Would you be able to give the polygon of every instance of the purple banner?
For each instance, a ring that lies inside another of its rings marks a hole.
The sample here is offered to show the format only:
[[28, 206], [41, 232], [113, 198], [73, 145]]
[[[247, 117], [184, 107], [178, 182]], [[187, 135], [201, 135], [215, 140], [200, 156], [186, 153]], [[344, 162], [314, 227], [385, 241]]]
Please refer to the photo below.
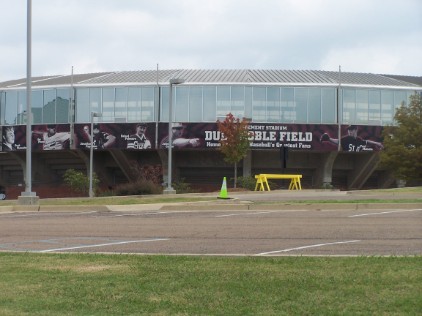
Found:
[[[340, 146], [342, 151], [356, 152], [371, 151], [378, 151], [383, 149], [384, 147], [382, 143], [382, 127], [372, 126], [347, 125], [341, 127]], [[338, 135], [333, 133], [329, 130], [325, 130], [323, 134], [320, 136], [320, 140], [323, 144], [337, 148], [339, 144]]]
[[2, 131], [2, 151], [26, 150], [26, 126], [18, 125], [20, 126], [3, 126]]
[[[252, 149], [275, 149], [283, 147], [305, 150], [337, 150], [334, 146], [327, 145], [319, 141], [321, 136], [326, 132], [337, 134], [337, 126], [333, 125], [285, 124], [249, 124], [250, 135], [250, 145]], [[175, 148], [216, 148], [220, 146], [220, 141], [224, 136], [218, 130], [217, 123], [199, 123], [195, 124], [187, 123], [177, 123], [178, 132], [173, 126], [173, 136]], [[163, 123], [160, 127], [160, 139], [163, 139], [160, 143], [162, 148], [167, 148], [168, 144], [167, 130], [168, 125]]]
[[[115, 148], [133, 150], [140, 150], [153, 149], [155, 146], [155, 123], [106, 123], [95, 123], [93, 126], [93, 145], [95, 150], [104, 149]], [[90, 136], [90, 124], [75, 124], [75, 144], [77, 148], [88, 149], [91, 143]]]
[[[173, 145], [175, 149], [203, 148], [207, 148], [205, 136], [205, 132], [210, 131], [216, 131], [218, 126], [214, 123], [209, 124], [205, 123], [172, 123], [172, 139]], [[164, 123], [159, 125], [159, 137], [158, 148], [168, 148], [168, 124]]]
[[[306, 124], [257, 124], [253, 123], [248, 126], [250, 133], [250, 147], [253, 149], [275, 149], [285, 147], [292, 149], [302, 150], [335, 151], [338, 147], [338, 125]], [[220, 146], [220, 141], [224, 136], [218, 130], [217, 123], [173, 123], [174, 148], [178, 149], [187, 148], [216, 148]], [[366, 126], [346, 126], [342, 126], [341, 141], [340, 140], [342, 151], [359, 151], [378, 150], [382, 149], [381, 138], [382, 127]], [[161, 148], [168, 148], [168, 124], [160, 124], [159, 136]]]
[[[276, 149], [284, 147], [297, 150], [334, 151], [339, 147], [338, 125], [304, 124], [259, 124], [253, 123], [249, 125], [251, 149]], [[130, 150], [143, 150], [156, 149], [156, 123], [95, 123], [93, 130], [93, 144], [95, 150], [105, 150], [111, 148]], [[173, 123], [172, 133], [173, 137], [173, 145], [175, 149], [217, 149], [220, 145], [220, 141], [224, 136], [218, 130], [217, 123]], [[341, 150], [357, 152], [379, 150], [383, 149], [381, 134], [382, 134], [382, 127], [376, 126], [369, 126], [341, 125], [340, 146]], [[46, 125], [32, 125], [32, 149], [37, 150], [61, 150], [69, 148], [71, 132], [69, 124]], [[26, 126], [2, 126], [2, 151], [19, 150], [26, 150]], [[91, 144], [90, 135], [90, 124], [74, 124], [74, 148], [89, 149]], [[168, 123], [159, 123], [157, 148], [168, 148]]]
[[32, 149], [37, 150], [62, 150], [70, 148], [70, 137], [71, 137], [69, 124], [48, 124], [44, 125], [32, 125]]

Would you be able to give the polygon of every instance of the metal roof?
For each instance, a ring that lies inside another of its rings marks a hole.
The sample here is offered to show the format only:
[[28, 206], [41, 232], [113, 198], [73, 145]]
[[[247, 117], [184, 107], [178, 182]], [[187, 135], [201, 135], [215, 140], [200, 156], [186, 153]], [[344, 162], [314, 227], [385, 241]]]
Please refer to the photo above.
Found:
[[318, 71], [323, 75], [333, 79], [337, 82], [341, 81], [341, 84], [360, 85], [388, 86], [411, 86], [414, 84], [400, 80], [382, 75], [377, 74], [365, 73], [358, 73], [346, 72], [342, 73], [326, 71]]
[[[32, 77], [32, 81], [31, 85], [35, 87], [40, 86], [67, 86], [71, 85], [72, 81], [75, 83], [83, 82], [83, 81], [94, 78], [99, 78], [105, 75], [112, 74], [109, 72], [102, 73], [77, 74], [72, 76], [70, 75], [42, 76], [44, 77]], [[0, 88], [26, 88], [26, 77], [21, 79], [13, 80], [4, 82], [0, 82]]]
[[403, 81], [410, 83], [412, 83], [417, 85], [422, 86], [422, 77], [413, 76], [409, 76], [393, 75], [384, 75], [384, 76], [392, 78]]
[[[254, 84], [322, 85], [337, 85], [340, 81], [342, 85], [348, 85], [380, 87], [386, 86], [391, 87], [411, 87], [419, 88], [422, 77], [397, 76], [366, 73], [343, 72], [325, 71], [299, 70], [283, 70], [231, 69], [210, 70], [198, 69], [194, 70], [186, 69], [177, 69], [173, 70], [151, 70], [131, 71], [109, 72], [55, 76], [32, 77], [32, 86], [37, 87], [62, 86], [68, 86], [72, 83], [76, 86], [115, 85], [153, 84], [158, 82], [160, 84], [167, 84], [170, 78], [184, 78], [188, 84], [227, 84], [231, 83], [236, 84]], [[26, 84], [26, 78], [22, 79], [0, 82], [0, 88], [25, 88]]]

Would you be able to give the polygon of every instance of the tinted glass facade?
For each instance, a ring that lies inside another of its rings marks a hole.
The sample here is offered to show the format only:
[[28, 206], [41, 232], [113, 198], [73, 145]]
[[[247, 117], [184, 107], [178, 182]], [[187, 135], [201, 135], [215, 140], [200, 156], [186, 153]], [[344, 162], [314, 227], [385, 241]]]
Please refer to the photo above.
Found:
[[[337, 123], [337, 98], [340, 99], [340, 116], [342, 124], [379, 125], [392, 124], [395, 111], [402, 103], [407, 104], [409, 97], [414, 91], [409, 90], [342, 88], [338, 97], [338, 89], [334, 87], [294, 87], [251, 85], [186, 85], [174, 86], [173, 93], [173, 121], [184, 122], [213, 122], [230, 112], [239, 117], [251, 118], [252, 122], [263, 123], [333, 124]], [[168, 86], [122, 86], [114, 87], [97, 87], [75, 88], [75, 123], [90, 122], [90, 112], [102, 112], [101, 122], [168, 122], [169, 90]], [[71, 123], [71, 97], [73, 91], [69, 88], [52, 88], [48, 89], [33, 89], [31, 101], [34, 120], [32, 124], [63, 123]], [[1, 109], [0, 114], [1, 125], [18, 125], [26, 123], [26, 90], [8, 90], [1, 91], [0, 102]]]

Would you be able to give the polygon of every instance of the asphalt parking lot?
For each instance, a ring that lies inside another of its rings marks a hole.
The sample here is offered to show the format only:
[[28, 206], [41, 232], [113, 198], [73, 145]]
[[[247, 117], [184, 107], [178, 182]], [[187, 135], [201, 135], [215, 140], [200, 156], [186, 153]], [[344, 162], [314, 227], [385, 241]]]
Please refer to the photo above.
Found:
[[269, 208], [237, 209], [234, 204], [214, 208], [203, 209], [190, 205], [180, 205], [176, 208], [132, 206], [115, 210], [99, 210], [88, 207], [75, 211], [54, 210], [31, 212], [0, 212], [0, 251], [38, 252], [42, 253], [61, 252], [84, 252], [186, 255], [263, 256], [307, 255], [348, 256], [379, 256], [422, 255], [422, 208], [398, 204], [378, 209], [361, 207], [352, 209], [341, 207], [326, 209], [322, 208], [294, 209], [287, 206]]

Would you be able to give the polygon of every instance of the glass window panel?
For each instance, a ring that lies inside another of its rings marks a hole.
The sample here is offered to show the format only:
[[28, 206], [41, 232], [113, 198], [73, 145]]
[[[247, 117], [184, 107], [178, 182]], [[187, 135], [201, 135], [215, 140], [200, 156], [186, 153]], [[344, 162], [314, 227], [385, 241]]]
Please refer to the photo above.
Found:
[[394, 95], [393, 91], [389, 90], [384, 90], [382, 91], [381, 92], [381, 116], [382, 124], [385, 125], [391, 124], [393, 122], [394, 112]]
[[159, 114], [160, 108], [160, 103], [159, 105], [160, 99], [160, 88], [159, 86], [155, 86], [153, 87], [154, 99], [154, 121], [158, 121], [160, 116], [160, 112]]
[[410, 97], [416, 93], [416, 91], [407, 91], [407, 102], [405, 103], [410, 104]]
[[308, 123], [321, 123], [321, 88], [309, 88], [308, 93]]
[[308, 93], [308, 89], [306, 88], [295, 88], [295, 94], [296, 114], [296, 122], [301, 123], [306, 123], [307, 121], [307, 113]]
[[202, 102], [202, 87], [197, 87], [195, 86], [190, 88], [189, 95], [189, 116], [190, 122], [202, 122], [202, 111], [203, 107]]
[[252, 87], [248, 86], [246, 87], [245, 88], [245, 117], [249, 119], [252, 119]]
[[220, 118], [224, 117], [229, 113], [231, 112], [231, 102], [230, 87], [228, 86], [218, 86], [217, 89], [217, 108], [216, 106], [217, 112], [217, 117]]
[[175, 101], [173, 109], [174, 115], [174, 121], [177, 122], [188, 122], [189, 120], [189, 87], [173, 87], [174, 97], [175, 97]]
[[42, 121], [43, 115], [42, 116], [43, 108], [43, 91], [41, 90], [34, 90], [36, 91], [32, 91], [31, 100], [31, 108], [33, 116], [33, 123], [36, 124], [41, 124], [44, 122]]
[[26, 91], [19, 91], [18, 94], [18, 99], [17, 118], [17, 124], [26, 124], [26, 116], [27, 102], [27, 98]]
[[70, 111], [69, 105], [70, 101], [70, 95], [71, 91], [68, 89], [57, 89], [56, 106], [56, 122], [59, 123], [69, 123], [70, 121], [70, 115], [69, 111]]
[[380, 109], [381, 111], [381, 97], [380, 90], [373, 90], [369, 91], [369, 103], [368, 116], [369, 124], [377, 125], [380, 124], [381, 116]]
[[243, 86], [232, 86], [231, 89], [231, 113], [236, 117], [241, 118], [245, 116], [245, 87]]
[[131, 122], [136, 121], [141, 121], [141, 88], [137, 87], [129, 87], [128, 89], [127, 104], [127, 110], [128, 114], [127, 117], [127, 121]]
[[124, 87], [120, 88], [116, 88], [115, 91], [115, 118], [119, 118], [122, 119], [127, 120], [127, 105], [128, 89], [127, 87]]
[[294, 99], [294, 88], [281, 88], [281, 122], [287, 122], [285, 123], [297, 121], [296, 120], [296, 113]]
[[366, 124], [368, 123], [368, 90], [365, 90], [360, 89], [356, 90], [356, 118], [355, 122], [357, 123], [361, 123]]
[[93, 112], [102, 113], [101, 104], [101, 88], [90, 88], [90, 108], [89, 106], [90, 111], [88, 113], [88, 121], [90, 121], [90, 112]]
[[356, 91], [353, 89], [343, 89], [343, 104], [342, 119], [342, 123], [348, 123], [350, 124], [355, 123], [356, 101]]
[[336, 91], [336, 103], [338, 114], [337, 112], [336, 122], [338, 123], [342, 123], [343, 111], [343, 90], [339, 88], [337, 88]]
[[154, 121], [154, 111], [155, 113], [154, 101], [155, 97], [154, 96], [154, 87], [143, 87], [142, 89], [141, 102], [141, 120], [144, 121]]
[[103, 88], [102, 91], [102, 121], [109, 122], [113, 122], [114, 120], [114, 88]]
[[76, 122], [90, 122], [90, 104], [89, 97], [90, 93], [88, 88], [82, 88], [76, 90], [76, 97], [75, 110]]
[[161, 94], [161, 114], [160, 121], [164, 122], [168, 122], [169, 120], [169, 88], [168, 86], [166, 87], [162, 87]]
[[203, 89], [203, 120], [207, 122], [215, 122], [216, 120], [216, 87], [214, 86], [204, 86]]
[[403, 105], [407, 106], [407, 95], [406, 91], [395, 91], [394, 96], [395, 107], [396, 109]]
[[281, 120], [281, 113], [280, 92], [280, 88], [276, 87], [268, 87], [267, 90], [267, 116], [266, 121], [269, 122], [280, 122]]
[[266, 118], [266, 88], [264, 87], [253, 87], [253, 93], [252, 106], [253, 110], [252, 115], [252, 120], [256, 122], [265, 122]]
[[10, 125], [21, 124], [17, 119], [17, 109], [18, 95], [16, 91], [8, 91], [6, 92], [5, 103], [5, 123], [6, 125]]
[[43, 92], [44, 96], [43, 117], [43, 123], [47, 124], [50, 123], [56, 123], [56, 90], [44, 90]]
[[324, 123], [336, 123], [336, 111], [337, 113], [336, 104], [336, 90], [333, 88], [323, 88], [321, 91], [321, 105], [322, 111], [321, 118], [322, 116], [321, 122]]
[[5, 92], [0, 91], [0, 124], [2, 125], [6, 124], [3, 122], [5, 122], [4, 117], [5, 119]]

